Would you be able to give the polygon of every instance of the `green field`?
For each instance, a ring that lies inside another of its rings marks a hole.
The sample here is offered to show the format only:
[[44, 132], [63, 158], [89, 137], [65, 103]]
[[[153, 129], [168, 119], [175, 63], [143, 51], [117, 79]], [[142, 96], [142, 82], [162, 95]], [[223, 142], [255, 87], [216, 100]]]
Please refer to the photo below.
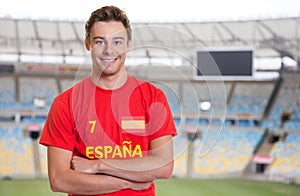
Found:
[[[205, 195], [212, 196], [236, 196], [234, 195], [243, 196], [290, 196], [296, 196], [300, 195], [300, 185], [289, 185], [280, 183], [268, 182], [253, 181], [237, 179], [207, 180], [183, 179], [172, 179], [170, 180], [160, 180], [156, 182], [158, 196], [194, 196]], [[0, 195], [3, 196], [60, 196], [65, 194], [54, 193], [50, 191], [48, 181], [45, 179], [40, 179], [36, 180], [0, 180]]]

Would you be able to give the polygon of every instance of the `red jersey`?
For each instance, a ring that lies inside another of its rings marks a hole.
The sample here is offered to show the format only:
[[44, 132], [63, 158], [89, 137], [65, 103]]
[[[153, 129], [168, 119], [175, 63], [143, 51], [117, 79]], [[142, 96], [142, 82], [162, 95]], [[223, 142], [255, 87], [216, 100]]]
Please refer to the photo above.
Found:
[[[169, 106], [163, 92], [151, 84], [137, 79], [129, 75], [126, 83], [121, 87], [115, 90], [107, 90], [100, 88], [93, 83], [89, 77], [84, 79], [69, 89], [57, 96], [54, 100], [51, 107], [40, 139], [40, 143], [47, 146], [54, 146], [72, 151], [74, 155], [88, 158], [89, 159], [123, 159], [143, 157], [148, 155], [150, 141], [165, 135], [176, 135], [176, 130]], [[128, 189], [104, 195], [148, 195], [146, 196], [155, 195], [154, 183], [149, 189], [141, 191], [136, 191]]]

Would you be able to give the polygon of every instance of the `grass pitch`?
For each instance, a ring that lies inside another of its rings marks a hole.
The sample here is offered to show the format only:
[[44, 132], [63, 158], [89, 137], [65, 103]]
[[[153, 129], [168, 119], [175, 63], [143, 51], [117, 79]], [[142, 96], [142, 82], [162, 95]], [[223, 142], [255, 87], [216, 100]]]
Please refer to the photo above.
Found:
[[199, 195], [207, 196], [251, 196], [255, 195], [260, 196], [300, 196], [300, 185], [291, 185], [273, 182], [265, 182], [248, 180], [238, 179], [207, 179], [203, 180], [195, 179], [172, 179], [168, 181], [163, 180], [157, 181], [157, 196], [201, 196]]
[[[201, 195], [218, 196], [251, 196], [255, 195], [262, 196], [296, 196], [300, 195], [300, 185], [290, 185], [272, 182], [265, 182], [237, 179], [207, 179], [203, 180], [195, 179], [174, 179], [167, 180], [156, 180], [157, 196], [197, 196]], [[56, 196], [67, 195], [60, 193], [52, 193], [49, 187], [49, 182], [45, 179], [29, 179], [27, 180], [0, 180], [0, 195], [3, 196]]]

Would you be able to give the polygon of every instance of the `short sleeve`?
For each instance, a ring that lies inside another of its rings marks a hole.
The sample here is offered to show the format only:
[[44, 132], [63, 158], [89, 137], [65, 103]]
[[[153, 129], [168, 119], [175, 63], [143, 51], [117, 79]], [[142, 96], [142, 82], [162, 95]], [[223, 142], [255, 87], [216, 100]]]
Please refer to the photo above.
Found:
[[63, 99], [62, 100], [62, 96], [60, 96], [56, 98], [52, 104], [47, 117], [42, 133], [39, 143], [46, 146], [53, 146], [61, 148], [72, 151], [74, 149], [76, 142], [76, 138], [74, 132], [73, 120], [68, 102]]
[[149, 113], [150, 117], [149, 127], [152, 133], [150, 136], [150, 140], [152, 140], [158, 138], [162, 136], [169, 135], [175, 136], [177, 133], [172, 114], [166, 97], [164, 93], [159, 89], [156, 97], [155, 100], [150, 107]]

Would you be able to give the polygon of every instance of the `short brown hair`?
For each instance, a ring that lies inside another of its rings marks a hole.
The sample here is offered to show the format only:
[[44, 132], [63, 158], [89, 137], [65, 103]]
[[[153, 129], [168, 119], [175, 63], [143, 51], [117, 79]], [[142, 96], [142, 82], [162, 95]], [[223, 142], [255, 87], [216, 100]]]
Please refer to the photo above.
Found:
[[117, 21], [122, 23], [126, 30], [127, 31], [128, 41], [132, 39], [132, 32], [129, 19], [128, 18], [125, 12], [118, 8], [119, 7], [111, 6], [105, 6], [103, 7], [98, 9], [91, 13], [91, 15], [85, 25], [85, 31], [86, 35], [85, 35], [88, 40], [90, 40], [90, 35], [91, 29], [95, 22], [103, 21], [104, 22]]

